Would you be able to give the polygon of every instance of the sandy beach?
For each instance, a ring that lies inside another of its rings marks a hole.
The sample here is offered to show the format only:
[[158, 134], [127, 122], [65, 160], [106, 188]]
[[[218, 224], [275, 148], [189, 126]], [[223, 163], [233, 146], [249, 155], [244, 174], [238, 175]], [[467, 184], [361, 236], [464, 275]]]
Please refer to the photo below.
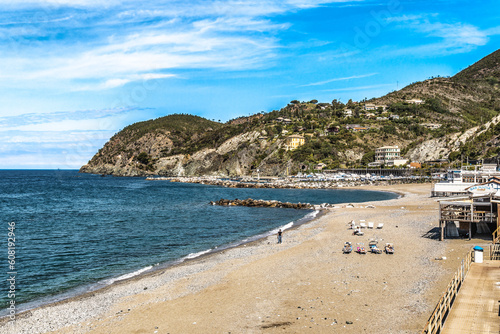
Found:
[[[484, 240], [448, 240], [440, 242], [430, 237], [429, 231], [438, 226], [438, 206], [435, 199], [429, 197], [431, 184], [403, 184], [362, 189], [393, 191], [404, 194], [402, 198], [379, 202], [359, 203], [350, 208], [340, 204], [317, 219], [284, 233], [282, 244], [277, 244], [274, 236], [197, 259], [159, 272], [118, 283], [99, 291], [67, 301], [33, 310], [18, 316], [17, 321], [1, 324], [0, 333], [184, 333], [419, 333], [423, 327], [463, 256], [473, 244], [488, 242]], [[376, 238], [381, 246], [388, 242], [394, 243], [396, 254], [342, 254], [343, 242], [362, 243], [367, 247], [371, 238]], [[352, 220], [385, 224], [382, 229], [363, 229], [364, 236], [354, 236], [347, 225]], [[444, 256], [447, 260], [435, 260]]]

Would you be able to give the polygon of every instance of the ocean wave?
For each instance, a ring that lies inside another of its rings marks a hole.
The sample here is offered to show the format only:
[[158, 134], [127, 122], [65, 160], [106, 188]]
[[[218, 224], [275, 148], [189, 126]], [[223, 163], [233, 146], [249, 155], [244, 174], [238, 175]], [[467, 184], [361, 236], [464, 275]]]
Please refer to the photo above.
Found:
[[191, 259], [196, 258], [205, 254], [206, 254], [213, 250], [212, 249], [208, 249], [208, 250], [201, 251], [196, 253], [192, 253], [186, 256], [185, 259]]
[[309, 213], [304, 216], [305, 219], [312, 219], [316, 218], [316, 217], [320, 211], [319, 210], [315, 210], [315, 211]]
[[131, 278], [152, 269], [153, 267], [154, 266], [149, 266], [138, 270], [131, 273], [128, 273], [115, 278], [112, 278], [104, 281], [105, 286], [106, 285], [109, 285], [115, 282]]

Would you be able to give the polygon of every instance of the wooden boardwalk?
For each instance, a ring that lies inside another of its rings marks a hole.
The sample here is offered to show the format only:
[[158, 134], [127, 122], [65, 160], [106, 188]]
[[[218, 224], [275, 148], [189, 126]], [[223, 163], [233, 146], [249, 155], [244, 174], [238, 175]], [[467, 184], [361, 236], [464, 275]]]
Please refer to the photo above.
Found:
[[475, 263], [472, 265], [449, 314], [444, 325], [442, 332], [444, 334], [475, 334], [500, 333], [500, 261], [485, 261], [481, 264]]

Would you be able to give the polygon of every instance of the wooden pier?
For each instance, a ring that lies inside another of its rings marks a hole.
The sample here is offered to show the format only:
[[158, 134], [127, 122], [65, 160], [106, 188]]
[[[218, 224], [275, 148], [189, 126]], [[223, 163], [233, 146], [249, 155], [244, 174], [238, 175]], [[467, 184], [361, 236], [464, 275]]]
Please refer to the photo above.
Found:
[[421, 334], [460, 334], [481, 333], [487, 334], [500, 332], [500, 289], [498, 285], [500, 281], [500, 244], [485, 245], [483, 256], [485, 260], [481, 263], [474, 263], [474, 250], [472, 249], [468, 252], [438, 303]]
[[484, 263], [473, 263], [468, 274], [448, 316], [447, 320], [441, 333], [446, 334], [461, 334], [480, 333], [484, 334], [493, 333], [497, 334], [500, 333], [500, 302], [500, 288], [497, 283], [500, 282], [500, 263], [497, 261], [484, 261]]

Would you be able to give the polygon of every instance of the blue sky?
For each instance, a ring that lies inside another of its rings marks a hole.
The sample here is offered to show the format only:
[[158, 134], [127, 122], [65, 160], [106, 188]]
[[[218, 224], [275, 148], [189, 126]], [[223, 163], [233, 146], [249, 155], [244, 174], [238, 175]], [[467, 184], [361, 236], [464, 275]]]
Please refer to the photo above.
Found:
[[223, 121], [244, 115], [281, 108], [293, 99], [329, 102], [334, 98], [346, 101], [380, 96], [410, 83], [431, 77], [452, 75], [497, 49], [500, 44], [500, 2], [491, 0], [481, 1], [339, 0], [335, 1], [307, 0], [209, 0], [185, 1], [167, 0], [145, 1], [121, 0], [0, 0], [0, 168], [78, 168], [87, 162], [112, 135], [131, 123], [176, 113], [188, 113]]

